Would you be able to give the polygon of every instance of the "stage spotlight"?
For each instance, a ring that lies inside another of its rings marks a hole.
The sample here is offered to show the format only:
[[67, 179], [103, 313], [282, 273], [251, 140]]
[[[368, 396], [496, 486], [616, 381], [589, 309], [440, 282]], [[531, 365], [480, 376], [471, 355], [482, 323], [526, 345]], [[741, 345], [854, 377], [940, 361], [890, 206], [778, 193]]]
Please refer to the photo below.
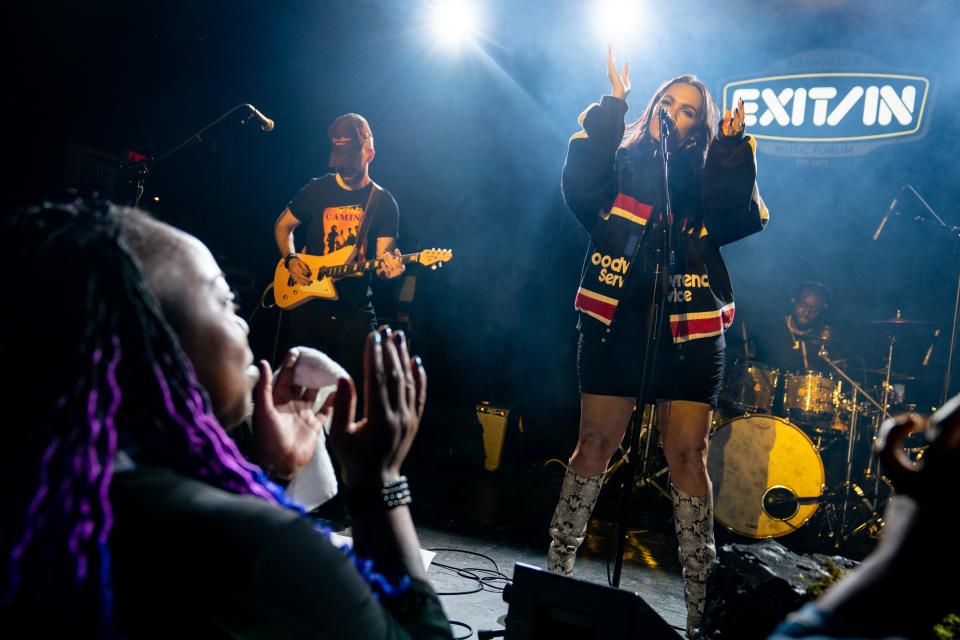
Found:
[[435, 38], [445, 46], [454, 47], [472, 39], [478, 29], [478, 16], [476, 8], [468, 2], [458, 0], [440, 1], [432, 3], [430, 21]]
[[594, 29], [602, 41], [622, 46], [628, 44], [630, 39], [639, 36], [638, 31], [641, 30], [639, 0], [595, 0], [593, 12]]

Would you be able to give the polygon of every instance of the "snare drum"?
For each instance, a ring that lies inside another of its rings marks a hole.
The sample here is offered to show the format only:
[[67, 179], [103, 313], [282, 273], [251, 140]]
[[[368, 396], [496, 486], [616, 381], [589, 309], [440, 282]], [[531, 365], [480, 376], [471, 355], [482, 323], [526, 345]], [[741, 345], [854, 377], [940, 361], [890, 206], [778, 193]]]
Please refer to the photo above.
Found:
[[777, 385], [780, 374], [779, 370], [757, 362], [736, 360], [727, 372], [725, 384], [719, 396], [719, 404], [743, 412], [769, 414], [772, 410], [776, 394]]
[[797, 373], [787, 373], [785, 377], [784, 398], [784, 410], [789, 418], [803, 424], [828, 425], [833, 422], [841, 401], [841, 381], [835, 381], [831, 376], [815, 371], [809, 370]]
[[824, 465], [810, 438], [801, 430], [783, 419], [767, 415], [737, 417], [720, 428], [709, 439], [708, 470], [713, 486], [716, 519], [732, 531], [753, 538], [771, 538], [785, 535], [802, 527], [818, 509], [816, 498], [822, 495], [824, 487]]

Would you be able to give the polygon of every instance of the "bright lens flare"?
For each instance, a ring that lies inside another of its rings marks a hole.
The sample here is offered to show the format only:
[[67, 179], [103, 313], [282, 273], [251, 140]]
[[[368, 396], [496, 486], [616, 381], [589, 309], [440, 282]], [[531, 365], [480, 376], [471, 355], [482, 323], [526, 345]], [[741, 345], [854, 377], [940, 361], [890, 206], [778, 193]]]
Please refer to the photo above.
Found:
[[437, 40], [449, 47], [454, 47], [472, 39], [477, 30], [478, 15], [475, 7], [466, 2], [454, 0], [452, 1], [438, 1], [432, 5], [430, 20], [432, 30]]
[[595, 30], [602, 41], [620, 45], [627, 44], [629, 38], [638, 36], [637, 32], [641, 26], [638, 22], [640, 18], [639, 0], [596, 0], [594, 7], [593, 20]]

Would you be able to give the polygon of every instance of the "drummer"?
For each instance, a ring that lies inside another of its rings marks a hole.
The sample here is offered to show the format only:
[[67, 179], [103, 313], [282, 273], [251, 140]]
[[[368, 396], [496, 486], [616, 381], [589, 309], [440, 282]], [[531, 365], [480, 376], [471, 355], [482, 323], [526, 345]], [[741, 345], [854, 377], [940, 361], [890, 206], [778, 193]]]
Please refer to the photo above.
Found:
[[818, 282], [806, 281], [793, 285], [787, 313], [778, 319], [765, 323], [756, 323], [749, 334], [750, 352], [754, 361], [765, 364], [780, 371], [773, 409], [774, 415], [788, 417], [783, 405], [785, 397], [785, 374], [815, 372], [827, 375], [833, 371], [819, 355], [821, 348], [826, 346], [832, 359], [843, 358], [842, 351], [834, 338], [832, 328], [825, 323], [832, 300], [832, 293], [828, 287]]
[[756, 359], [778, 368], [781, 372], [812, 371], [828, 372], [829, 368], [818, 354], [822, 345], [829, 344], [832, 337], [830, 327], [825, 324], [825, 317], [830, 308], [832, 294], [826, 286], [819, 282], [805, 281], [797, 284], [792, 288], [789, 311], [781, 320], [755, 330], [751, 338], [755, 345]]

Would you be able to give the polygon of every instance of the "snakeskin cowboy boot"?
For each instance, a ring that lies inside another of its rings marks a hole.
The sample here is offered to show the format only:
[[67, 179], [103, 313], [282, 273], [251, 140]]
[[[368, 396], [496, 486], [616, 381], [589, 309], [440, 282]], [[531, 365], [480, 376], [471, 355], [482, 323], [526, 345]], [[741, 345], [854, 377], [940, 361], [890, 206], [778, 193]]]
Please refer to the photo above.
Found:
[[559, 500], [550, 523], [549, 532], [552, 539], [549, 547], [547, 567], [549, 571], [566, 575], [572, 574], [577, 550], [585, 538], [588, 522], [601, 490], [605, 473], [589, 477], [579, 476], [569, 464], [566, 470]]
[[687, 609], [687, 638], [700, 638], [700, 629], [705, 601], [707, 577], [711, 566], [716, 558], [716, 550], [713, 528], [713, 499], [710, 491], [703, 497], [690, 496], [671, 484], [671, 494], [674, 510], [674, 524], [679, 543], [679, 556], [684, 582], [685, 601]]

